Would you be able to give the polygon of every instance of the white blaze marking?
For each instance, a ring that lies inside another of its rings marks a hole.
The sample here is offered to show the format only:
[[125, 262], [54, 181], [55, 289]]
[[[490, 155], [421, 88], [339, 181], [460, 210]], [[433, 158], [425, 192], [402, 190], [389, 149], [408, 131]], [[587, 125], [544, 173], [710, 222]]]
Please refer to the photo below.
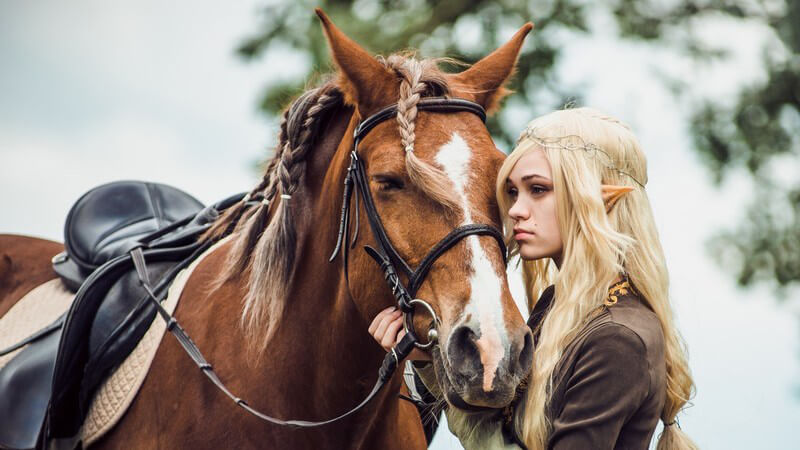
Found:
[[[473, 235], [466, 238], [472, 256], [471, 267], [473, 271], [470, 281], [471, 297], [464, 309], [464, 317], [471, 315], [474, 321], [477, 317], [481, 337], [476, 342], [484, 369], [483, 384], [484, 391], [491, 391], [492, 383], [498, 366], [504, 355], [508, 340], [503, 321], [503, 311], [500, 303], [501, 293], [501, 279], [479, 242], [478, 236]], [[444, 171], [453, 182], [456, 192], [462, 200], [462, 206], [465, 216], [463, 224], [473, 224], [467, 193], [469, 178], [469, 167], [472, 151], [466, 141], [457, 133], [453, 133], [450, 141], [440, 148], [435, 160], [443, 167]], [[478, 180], [479, 183], [487, 180]]]

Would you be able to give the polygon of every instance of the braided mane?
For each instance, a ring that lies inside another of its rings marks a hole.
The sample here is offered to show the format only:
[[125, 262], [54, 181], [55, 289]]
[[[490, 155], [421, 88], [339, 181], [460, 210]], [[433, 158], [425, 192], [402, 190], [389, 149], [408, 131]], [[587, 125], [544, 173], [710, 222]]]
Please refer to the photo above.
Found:
[[[325, 113], [346, 102], [348, 88], [341, 79], [336, 82], [327, 82], [302, 94], [282, 115], [275, 155], [270, 161], [262, 179], [240, 203], [228, 209], [205, 235], [205, 239], [216, 239], [229, 232], [233, 233], [233, 243], [222, 271], [211, 288], [218, 288], [227, 281], [249, 273], [248, 289], [245, 296], [242, 323], [246, 333], [260, 350], [264, 348], [276, 329], [286, 304], [288, 284], [295, 261], [296, 232], [291, 211], [291, 196], [298, 188], [305, 169], [308, 154], [321, 127]], [[387, 58], [379, 58], [380, 62], [397, 73], [400, 84], [397, 121], [402, 145], [405, 150], [407, 169], [411, 181], [430, 197], [450, 210], [458, 208], [459, 203], [447, 177], [441, 170], [418, 159], [414, 154], [416, 105], [423, 96], [442, 96], [450, 93], [445, 74], [436, 67], [439, 60], [417, 60], [407, 56], [392, 55]], [[269, 213], [272, 208], [274, 213], [268, 222]]]

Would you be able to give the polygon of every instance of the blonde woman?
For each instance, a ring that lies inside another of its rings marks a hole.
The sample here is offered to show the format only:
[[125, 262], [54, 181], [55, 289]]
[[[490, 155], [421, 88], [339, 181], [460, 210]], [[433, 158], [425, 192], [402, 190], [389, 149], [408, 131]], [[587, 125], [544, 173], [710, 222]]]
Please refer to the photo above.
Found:
[[[645, 188], [647, 182], [646, 159], [635, 136], [626, 125], [591, 108], [578, 108], [553, 112], [530, 122], [498, 173], [497, 196], [511, 254], [520, 257], [535, 345], [533, 365], [526, 388], [505, 413], [474, 413], [448, 408], [448, 424], [466, 448], [592, 449], [603, 448], [647, 449], [659, 420], [665, 424], [657, 449], [684, 449], [697, 448], [678, 426], [676, 416], [694, 392], [682, 339], [675, 326], [668, 293], [668, 273]], [[378, 315], [369, 330], [385, 348], [394, 343], [401, 328], [397, 314], [387, 310]], [[431, 380], [432, 370], [423, 363], [415, 364], [423, 381]]]

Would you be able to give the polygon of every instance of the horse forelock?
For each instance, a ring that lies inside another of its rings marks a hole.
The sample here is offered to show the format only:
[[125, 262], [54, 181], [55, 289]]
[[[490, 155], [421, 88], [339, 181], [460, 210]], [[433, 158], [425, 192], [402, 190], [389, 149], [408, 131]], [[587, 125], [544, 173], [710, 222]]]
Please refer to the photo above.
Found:
[[418, 60], [409, 55], [396, 54], [380, 60], [383, 64], [397, 73], [400, 79], [399, 98], [397, 102], [397, 121], [402, 147], [405, 153], [406, 168], [410, 181], [429, 197], [450, 212], [458, 211], [461, 206], [451, 181], [441, 169], [418, 158], [415, 152], [417, 105], [422, 98], [432, 96], [449, 96], [451, 91], [447, 75], [439, 69], [438, 64], [445, 59], [432, 59]]

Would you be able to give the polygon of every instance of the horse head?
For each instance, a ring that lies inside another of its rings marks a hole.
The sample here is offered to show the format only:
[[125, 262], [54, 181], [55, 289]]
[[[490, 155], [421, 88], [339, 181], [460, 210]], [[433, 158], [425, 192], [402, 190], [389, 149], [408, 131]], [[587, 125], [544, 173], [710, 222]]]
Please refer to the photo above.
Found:
[[[359, 123], [388, 106], [396, 104], [397, 113], [373, 126], [358, 142], [357, 156], [363, 165], [366, 184], [385, 233], [398, 256], [413, 268], [422, 263], [425, 256], [449, 233], [460, 226], [479, 223], [503, 230], [492, 186], [505, 155], [496, 148], [479, 114], [463, 110], [448, 112], [418, 108], [427, 96], [469, 100], [491, 111], [505, 92], [503, 86], [511, 75], [523, 40], [533, 26], [527, 23], [507, 43], [462, 73], [448, 74], [439, 70], [435, 60], [420, 60], [399, 54], [377, 59], [345, 35], [322, 12], [317, 9], [339, 75], [335, 85], [353, 112], [344, 136], [328, 164], [318, 168], [323, 190], [330, 192], [330, 204], [342, 191], [342, 180], [353, 157], [353, 132]], [[438, 318], [438, 343], [431, 350], [438, 380], [447, 400], [456, 407], [503, 407], [512, 400], [517, 386], [529, 371], [533, 354], [531, 334], [511, 297], [506, 276], [503, 246], [489, 235], [468, 235], [437, 256], [414, 295], [431, 305]], [[365, 323], [394, 300], [379, 268], [365, 251], [352, 251], [347, 261], [349, 294]], [[419, 336], [426, 336], [432, 320], [426, 311], [416, 311], [413, 327]], [[362, 229], [358, 243], [376, 247], [375, 236]], [[374, 220], [355, 202], [361, 225]]]

